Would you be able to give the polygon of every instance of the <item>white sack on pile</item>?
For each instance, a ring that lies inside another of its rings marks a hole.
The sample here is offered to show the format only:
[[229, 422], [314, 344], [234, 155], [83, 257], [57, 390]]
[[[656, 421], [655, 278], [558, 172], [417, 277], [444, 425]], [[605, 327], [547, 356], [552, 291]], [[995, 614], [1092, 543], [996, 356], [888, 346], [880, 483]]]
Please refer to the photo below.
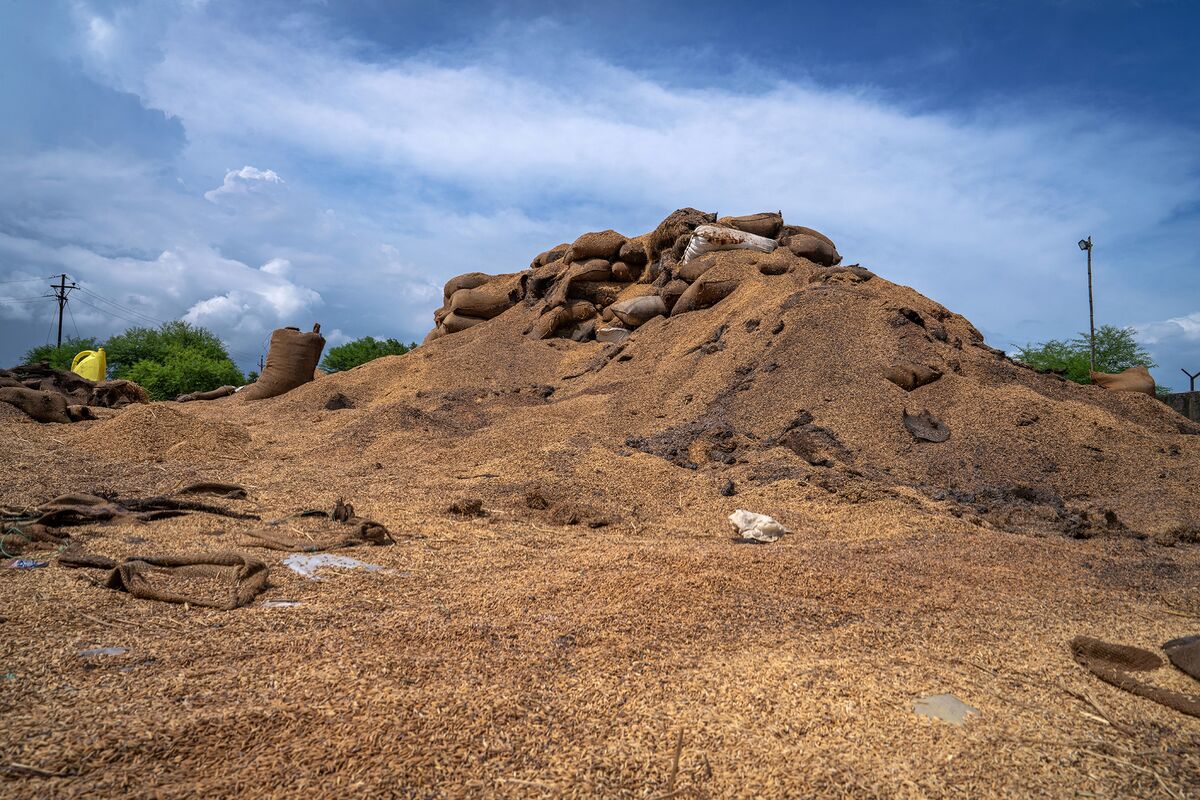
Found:
[[713, 225], [701, 225], [696, 228], [685, 252], [682, 263], [686, 264], [691, 260], [705, 254], [724, 250], [747, 249], [767, 253], [772, 253], [778, 244], [775, 240], [731, 228], [721, 227]]

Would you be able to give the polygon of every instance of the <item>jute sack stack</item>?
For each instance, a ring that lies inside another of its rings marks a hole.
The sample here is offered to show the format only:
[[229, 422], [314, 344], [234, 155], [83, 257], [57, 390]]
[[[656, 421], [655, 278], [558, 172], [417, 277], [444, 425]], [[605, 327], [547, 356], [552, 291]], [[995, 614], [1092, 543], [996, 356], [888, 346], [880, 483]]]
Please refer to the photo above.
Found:
[[1139, 365], [1127, 369], [1119, 373], [1114, 374], [1091, 372], [1090, 377], [1093, 383], [1111, 391], [1139, 392], [1155, 397], [1155, 383], [1147, 368]]
[[272, 334], [265, 366], [259, 380], [239, 393], [248, 400], [258, 400], [278, 396], [312, 380], [326, 340], [320, 334], [320, 324], [315, 324], [312, 333], [301, 333], [298, 328], [290, 327], [275, 330]]

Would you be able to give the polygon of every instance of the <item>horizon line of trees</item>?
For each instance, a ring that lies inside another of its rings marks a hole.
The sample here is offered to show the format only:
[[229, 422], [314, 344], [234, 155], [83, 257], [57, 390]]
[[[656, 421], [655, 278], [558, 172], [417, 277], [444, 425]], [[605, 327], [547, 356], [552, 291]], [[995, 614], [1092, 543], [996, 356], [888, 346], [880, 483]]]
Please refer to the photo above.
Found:
[[[179, 320], [165, 323], [156, 328], [136, 326], [103, 341], [93, 337], [66, 337], [61, 346], [45, 345], [34, 347], [24, 354], [23, 363], [46, 363], [55, 369], [69, 370], [77, 352], [105, 348], [108, 378], [130, 380], [142, 386], [153, 400], [171, 400], [183, 394], [214, 389], [224, 385], [238, 386], [258, 380], [258, 372], [243, 373], [230, 356], [223, 342], [211, 330]], [[327, 372], [344, 371], [384, 356], [405, 354], [416, 347], [415, 343], [405, 345], [394, 339], [379, 340], [366, 336], [329, 349], [319, 367]]]

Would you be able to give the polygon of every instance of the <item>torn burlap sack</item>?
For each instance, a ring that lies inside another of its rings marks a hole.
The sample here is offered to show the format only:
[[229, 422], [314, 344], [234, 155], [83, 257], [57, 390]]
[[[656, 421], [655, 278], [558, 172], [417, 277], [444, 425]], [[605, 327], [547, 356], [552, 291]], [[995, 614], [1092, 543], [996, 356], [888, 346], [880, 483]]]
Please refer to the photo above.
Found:
[[380, 523], [356, 516], [352, 505], [339, 498], [334, 507], [332, 513], [313, 509], [305, 510], [289, 517], [267, 523], [274, 526], [293, 518], [327, 518], [336, 526], [333, 530], [318, 530], [311, 533], [294, 529], [294, 534], [271, 528], [244, 532], [248, 538], [240, 542], [241, 546], [258, 547], [291, 552], [318, 552], [367, 544], [378, 546], [396, 543], [387, 528]]
[[113, 568], [102, 585], [108, 588], [125, 591], [137, 598], [230, 610], [249, 604], [267, 586], [268, 568], [264, 562], [232, 551], [219, 553], [131, 557]]
[[1154, 653], [1140, 648], [1110, 643], [1087, 636], [1079, 636], [1071, 641], [1072, 653], [1076, 661], [1102, 680], [1118, 688], [1191, 716], [1200, 717], [1200, 697], [1162, 688], [1142, 681], [1129, 673], [1153, 671], [1163, 666], [1163, 660]]

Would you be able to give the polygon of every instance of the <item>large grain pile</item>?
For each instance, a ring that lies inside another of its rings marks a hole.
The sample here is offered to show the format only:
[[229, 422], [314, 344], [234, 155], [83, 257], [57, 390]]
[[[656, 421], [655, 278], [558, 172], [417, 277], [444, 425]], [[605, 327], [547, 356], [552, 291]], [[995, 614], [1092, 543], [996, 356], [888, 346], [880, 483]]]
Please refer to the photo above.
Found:
[[[6, 669], [3, 748], [8, 794], [346, 794], [685, 797], [740, 796], [1186, 796], [1200, 780], [1200, 723], [1099, 682], [1073, 662], [1068, 643], [1081, 633], [1148, 648], [1200, 628], [1200, 438], [1197, 427], [1148, 396], [1073, 384], [1017, 366], [987, 345], [968, 321], [873, 269], [841, 266], [833, 243], [766, 213], [734, 222], [685, 208], [640, 238], [603, 231], [540, 254], [529, 269], [452, 280], [426, 346], [253, 403], [241, 398], [123, 410], [100, 422], [37, 426], [0, 416], [2, 504], [30, 505], [67, 491], [147, 496], [202, 479], [244, 483], [264, 520], [347, 498], [394, 533], [398, 544], [344, 551], [383, 570], [331, 572], [312, 582], [282, 566], [283, 553], [256, 551], [271, 567], [267, 597], [301, 605], [224, 611], [168, 606], [105, 591], [58, 567], [1, 571]], [[249, 523], [199, 515], [153, 523], [87, 526], [75, 538], [105, 556], [235, 549]], [[773, 252], [725, 250], [683, 261], [694, 228], [738, 226], [778, 243]], [[773, 515], [793, 532], [771, 546], [734, 545], [725, 518], [737, 507]], [[912, 714], [917, 696], [951, 692], [983, 712], [960, 728]], [[631, 324], [619, 303], [658, 297], [665, 312]], [[114, 644], [127, 654], [83, 657], [79, 651]]]

